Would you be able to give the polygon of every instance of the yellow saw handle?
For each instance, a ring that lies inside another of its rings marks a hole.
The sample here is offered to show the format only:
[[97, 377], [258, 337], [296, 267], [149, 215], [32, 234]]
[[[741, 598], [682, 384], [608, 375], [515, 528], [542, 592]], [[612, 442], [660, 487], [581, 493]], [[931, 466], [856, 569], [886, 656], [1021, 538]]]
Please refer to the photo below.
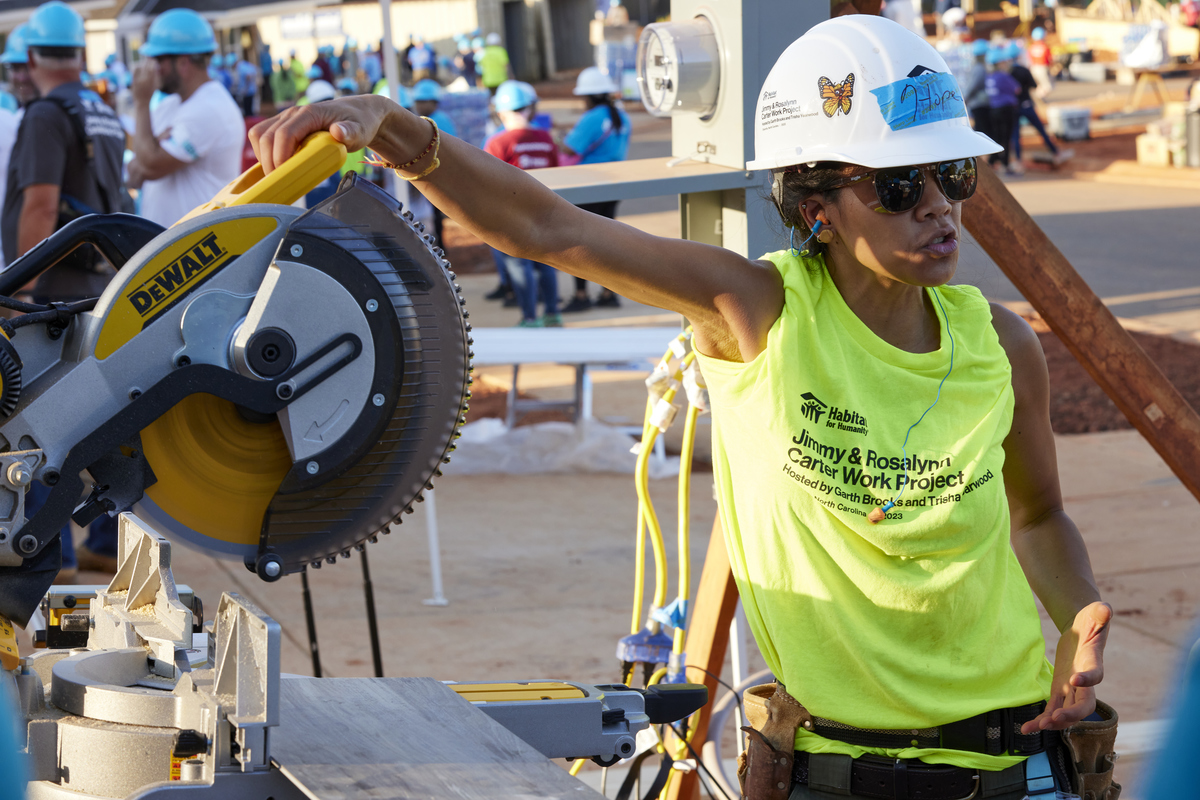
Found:
[[191, 211], [178, 222], [182, 222], [204, 213], [236, 205], [256, 203], [292, 204], [339, 170], [345, 162], [347, 155], [345, 146], [334, 140], [330, 133], [322, 130], [306, 138], [294, 155], [268, 175], [264, 175], [261, 163], [256, 164], [223, 188], [213, 199]]

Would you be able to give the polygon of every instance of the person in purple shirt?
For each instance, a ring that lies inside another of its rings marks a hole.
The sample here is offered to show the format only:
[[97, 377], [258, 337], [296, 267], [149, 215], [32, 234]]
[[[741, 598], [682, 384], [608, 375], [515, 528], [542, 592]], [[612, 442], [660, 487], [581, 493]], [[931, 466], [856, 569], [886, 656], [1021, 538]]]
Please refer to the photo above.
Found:
[[989, 135], [1006, 149], [989, 156], [989, 163], [993, 166], [1002, 163], [1006, 174], [1017, 174], [1010, 162], [1011, 141], [1019, 110], [1020, 85], [1009, 73], [1011, 58], [1006, 47], [989, 51], [987, 58], [989, 71], [985, 80], [985, 86], [988, 99], [990, 123]]

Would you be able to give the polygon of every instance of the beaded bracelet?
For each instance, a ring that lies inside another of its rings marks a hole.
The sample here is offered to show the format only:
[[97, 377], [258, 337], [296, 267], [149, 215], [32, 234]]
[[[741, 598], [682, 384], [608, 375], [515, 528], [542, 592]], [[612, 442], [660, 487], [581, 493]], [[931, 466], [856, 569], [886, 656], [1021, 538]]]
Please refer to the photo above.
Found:
[[[435, 120], [422, 115], [421, 119], [429, 121], [433, 127], [433, 136], [426, 148], [419, 154], [408, 162], [398, 165], [379, 159], [367, 159], [366, 163], [394, 171], [399, 177], [407, 181], [415, 181], [426, 177], [440, 166], [438, 155], [440, 148], [440, 130]], [[433, 160], [430, 166], [416, 176], [408, 177], [400, 174], [400, 170], [407, 169], [418, 163], [432, 152]]]

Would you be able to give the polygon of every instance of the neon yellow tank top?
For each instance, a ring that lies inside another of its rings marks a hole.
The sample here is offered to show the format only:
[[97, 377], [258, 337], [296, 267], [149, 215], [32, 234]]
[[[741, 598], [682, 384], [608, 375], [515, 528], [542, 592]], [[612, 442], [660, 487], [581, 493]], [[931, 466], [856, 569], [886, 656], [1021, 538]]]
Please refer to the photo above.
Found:
[[[786, 302], [760, 356], [745, 365], [699, 356], [712, 401], [714, 477], [730, 561], [749, 623], [769, 668], [812, 714], [858, 727], [881, 729], [927, 728], [1047, 698], [1051, 674], [1033, 594], [1010, 546], [1010, 519], [1001, 473], [1014, 404], [1009, 362], [993, 328], [989, 303], [972, 286], [937, 287], [954, 340], [953, 366], [937, 404], [909, 436], [906, 465], [901, 453], [906, 431], [933, 402], [950, 365], [951, 343], [942, 319], [941, 348], [928, 354], [902, 351], [877, 338], [847, 306], [819, 260], [801, 260], [784, 251], [767, 255], [782, 275]], [[796, 749], [861, 756], [866, 753], [992, 770], [1005, 768], [1023, 759], [937, 749], [870, 749], [829, 740], [800, 729]], [[878, 526], [869, 524], [866, 514], [897, 495], [907, 472], [908, 485], [898, 503]]]

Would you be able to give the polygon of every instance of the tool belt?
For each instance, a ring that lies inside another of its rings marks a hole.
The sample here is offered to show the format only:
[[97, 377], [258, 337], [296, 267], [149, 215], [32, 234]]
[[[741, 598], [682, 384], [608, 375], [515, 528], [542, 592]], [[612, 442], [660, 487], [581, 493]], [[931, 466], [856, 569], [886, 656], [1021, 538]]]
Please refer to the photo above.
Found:
[[[753, 687], [744, 693], [748, 749], [739, 757], [738, 774], [744, 796], [753, 800], [784, 800], [794, 781], [841, 794], [851, 793], [869, 797], [929, 800], [955, 800], [979, 791], [983, 797], [1018, 790], [1026, 778], [1023, 765], [993, 772], [867, 756], [858, 759], [831, 755], [811, 756], [794, 750], [795, 733], [800, 726], [827, 738], [867, 747], [890, 748], [920, 747], [953, 749], [995, 755], [1006, 754], [1030, 756], [1058, 743], [1057, 733], [1020, 734], [1020, 726], [1041, 713], [1044, 703], [987, 712], [959, 722], [934, 728], [903, 730], [862, 729], [813, 716], [780, 685], [774, 683]], [[1121, 786], [1112, 782], [1117, 715], [1110, 706], [1097, 702], [1097, 713], [1103, 720], [1080, 723], [1060, 733], [1065, 750], [1054, 759], [1083, 800], [1118, 800]]]

